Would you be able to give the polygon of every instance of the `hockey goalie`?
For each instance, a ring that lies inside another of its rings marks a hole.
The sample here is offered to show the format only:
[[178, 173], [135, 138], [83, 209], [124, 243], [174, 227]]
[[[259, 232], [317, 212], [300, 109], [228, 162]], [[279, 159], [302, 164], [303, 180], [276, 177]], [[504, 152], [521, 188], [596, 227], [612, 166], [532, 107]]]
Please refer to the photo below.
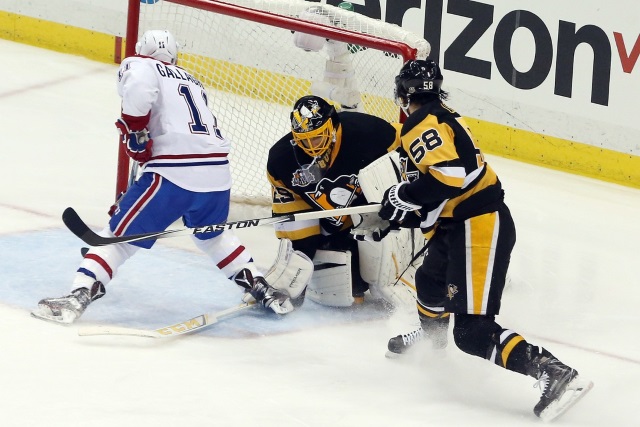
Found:
[[[397, 146], [397, 128], [385, 121], [372, 115], [351, 111], [337, 112], [334, 106], [318, 96], [304, 96], [296, 102], [290, 116], [291, 132], [284, 136], [270, 149], [267, 165], [267, 175], [272, 187], [272, 209], [274, 216], [305, 211], [324, 210], [362, 205], [380, 200], [386, 188], [398, 182], [398, 174], [388, 155]], [[337, 307], [347, 307], [363, 301], [366, 293], [374, 298], [382, 299], [397, 309], [415, 310], [415, 296], [413, 278], [416, 265], [411, 265], [412, 257], [425, 242], [419, 231], [416, 237], [412, 229], [387, 233], [380, 232], [389, 224], [381, 223], [376, 214], [369, 214], [362, 217], [331, 217], [314, 220], [289, 222], [276, 225], [276, 236], [281, 240], [277, 260], [265, 277], [275, 287], [287, 290], [294, 301], [299, 302], [305, 297], [321, 305]]]

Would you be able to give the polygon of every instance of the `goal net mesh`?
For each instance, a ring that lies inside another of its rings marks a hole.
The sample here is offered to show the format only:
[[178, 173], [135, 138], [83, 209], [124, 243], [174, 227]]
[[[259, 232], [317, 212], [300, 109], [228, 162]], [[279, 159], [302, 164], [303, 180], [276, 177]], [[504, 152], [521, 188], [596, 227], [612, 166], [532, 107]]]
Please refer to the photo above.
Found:
[[[294, 103], [299, 97], [310, 94], [322, 96], [338, 106], [372, 114], [390, 121], [398, 121], [400, 112], [393, 99], [394, 77], [407, 57], [427, 57], [430, 45], [423, 39], [395, 25], [369, 18], [343, 8], [300, 0], [236, 0], [223, 3], [209, 0], [164, 0], [154, 4], [140, 4], [138, 35], [149, 29], [167, 29], [174, 35], [181, 48], [177, 64], [199, 79], [208, 91], [210, 107], [223, 134], [232, 141], [231, 164], [233, 181], [232, 201], [269, 206], [271, 198], [265, 171], [268, 149], [290, 130], [289, 114]], [[345, 41], [327, 40], [326, 29], [339, 30]], [[388, 42], [409, 48], [409, 54], [393, 52]], [[303, 31], [291, 29], [301, 22], [314, 23]], [[234, 5], [234, 10], [216, 10], [215, 5]]]

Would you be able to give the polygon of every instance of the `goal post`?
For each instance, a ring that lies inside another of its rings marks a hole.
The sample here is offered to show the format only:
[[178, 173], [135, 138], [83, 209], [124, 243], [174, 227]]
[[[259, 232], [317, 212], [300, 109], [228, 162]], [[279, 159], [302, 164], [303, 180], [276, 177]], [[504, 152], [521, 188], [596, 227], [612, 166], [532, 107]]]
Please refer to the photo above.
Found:
[[[400, 111], [393, 101], [394, 77], [406, 59], [427, 58], [431, 47], [425, 39], [396, 25], [376, 20], [336, 6], [301, 0], [232, 0], [225, 2], [210, 0], [163, 0], [150, 4], [129, 0], [126, 39], [126, 57], [135, 54], [135, 42], [144, 31], [152, 29], [167, 29], [174, 35], [180, 47], [178, 65], [199, 79], [209, 93], [209, 107], [217, 118], [223, 134], [233, 142], [230, 157], [233, 182], [232, 201], [264, 205], [270, 205], [270, 189], [266, 176], [266, 161], [269, 148], [290, 130], [289, 114], [294, 102], [303, 95], [313, 94], [324, 97], [340, 108], [366, 112], [391, 121], [399, 121]], [[116, 187], [117, 194], [127, 189], [130, 161], [120, 146]]]

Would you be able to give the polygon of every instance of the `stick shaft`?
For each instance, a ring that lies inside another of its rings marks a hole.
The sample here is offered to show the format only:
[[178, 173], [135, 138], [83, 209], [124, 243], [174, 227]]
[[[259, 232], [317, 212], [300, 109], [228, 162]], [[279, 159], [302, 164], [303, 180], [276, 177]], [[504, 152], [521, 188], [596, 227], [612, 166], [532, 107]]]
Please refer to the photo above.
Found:
[[354, 214], [373, 213], [380, 211], [381, 204], [371, 204], [367, 205], [337, 209], [316, 211], [272, 217], [233, 221], [200, 227], [188, 227], [134, 235], [110, 237], [101, 236], [92, 231], [80, 217], [74, 209], [69, 207], [63, 212], [62, 219], [66, 226], [77, 236], [90, 246], [101, 246], [118, 243], [129, 243], [143, 240], [176, 237], [182, 235], [192, 235], [223, 230], [247, 228], [257, 226], [270, 225], [295, 221], [345, 216]]

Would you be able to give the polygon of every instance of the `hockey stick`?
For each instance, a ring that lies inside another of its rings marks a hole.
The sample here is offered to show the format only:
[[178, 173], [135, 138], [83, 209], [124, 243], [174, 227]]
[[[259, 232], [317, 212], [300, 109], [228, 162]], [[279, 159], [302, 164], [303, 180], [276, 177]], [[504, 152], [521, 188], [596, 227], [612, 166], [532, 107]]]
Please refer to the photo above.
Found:
[[210, 232], [244, 228], [305, 220], [344, 216], [353, 214], [374, 213], [380, 210], [381, 204], [370, 204], [361, 206], [284, 215], [280, 216], [226, 222], [200, 227], [185, 227], [171, 230], [116, 237], [107, 237], [101, 236], [91, 230], [84, 222], [73, 208], [69, 207], [63, 212], [62, 219], [65, 225], [77, 236], [90, 246], [101, 246], [118, 243], [127, 243], [150, 239], [156, 239], [188, 235], [192, 235]]
[[222, 311], [202, 314], [191, 319], [171, 325], [152, 330], [139, 329], [114, 326], [91, 326], [78, 328], [78, 336], [114, 335], [127, 336], [134, 336], [154, 338], [163, 338], [187, 334], [201, 330], [214, 324], [226, 317], [256, 305], [256, 301], [251, 301], [231, 307]]
[[[127, 187], [127, 191], [132, 185], [136, 181], [139, 169], [139, 163], [136, 161], [130, 160], [130, 166], [128, 182]], [[90, 249], [86, 247], [81, 247], [81, 254], [84, 258]], [[120, 193], [116, 200], [116, 205], [122, 197], [126, 191]]]

